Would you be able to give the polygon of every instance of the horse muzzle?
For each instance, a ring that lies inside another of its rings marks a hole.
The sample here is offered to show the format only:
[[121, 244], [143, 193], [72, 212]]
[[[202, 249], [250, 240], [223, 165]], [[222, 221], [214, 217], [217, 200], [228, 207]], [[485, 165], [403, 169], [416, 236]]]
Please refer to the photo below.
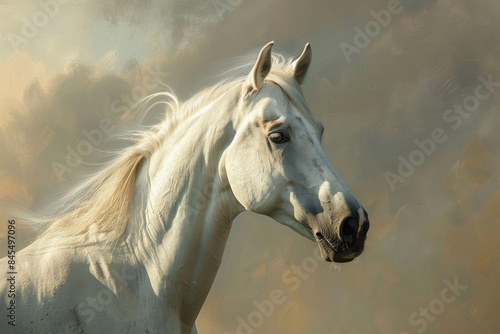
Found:
[[320, 227], [314, 232], [314, 236], [319, 247], [323, 259], [329, 262], [339, 262], [337, 263], [349, 262], [360, 255], [364, 249], [364, 245], [370, 225], [366, 212], [363, 208], [359, 208], [358, 212], [354, 212], [343, 219], [338, 229], [338, 233], [333, 233]]

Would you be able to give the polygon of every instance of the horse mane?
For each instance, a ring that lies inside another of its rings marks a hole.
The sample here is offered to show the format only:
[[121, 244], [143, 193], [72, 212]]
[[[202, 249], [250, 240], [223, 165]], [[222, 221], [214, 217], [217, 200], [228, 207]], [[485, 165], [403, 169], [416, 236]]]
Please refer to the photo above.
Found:
[[[125, 234], [130, 218], [130, 210], [133, 199], [137, 173], [142, 161], [152, 156], [175, 129], [177, 125], [211, 102], [225, 92], [244, 81], [255, 61], [254, 55], [244, 63], [225, 72], [224, 77], [219, 83], [198, 93], [183, 103], [179, 103], [177, 96], [169, 89], [163, 93], [152, 94], [141, 101], [150, 108], [159, 102], [151, 103], [155, 98], [162, 97], [167, 98], [163, 103], [167, 105], [164, 118], [161, 122], [147, 130], [135, 131], [132, 136], [134, 143], [129, 147], [117, 153], [115, 158], [103, 169], [88, 177], [78, 186], [69, 192], [53, 205], [56, 211], [42, 218], [32, 218], [31, 222], [42, 224], [45, 228], [36, 239], [56, 237], [67, 238], [78, 244], [91, 243], [99, 238], [99, 242], [111, 243], [116, 242]], [[281, 90], [288, 91], [287, 95], [297, 96], [292, 92], [298, 89], [298, 84], [292, 83], [293, 79], [288, 71], [292, 61], [279, 54], [272, 54], [272, 69], [270, 73], [270, 80], [280, 86], [289, 86]]]

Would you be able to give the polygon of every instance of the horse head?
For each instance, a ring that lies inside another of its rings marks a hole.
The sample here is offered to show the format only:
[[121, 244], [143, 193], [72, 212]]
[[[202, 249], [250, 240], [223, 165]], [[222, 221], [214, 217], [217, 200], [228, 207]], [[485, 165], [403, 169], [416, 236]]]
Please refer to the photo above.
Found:
[[262, 48], [251, 71], [241, 84], [241, 89], [234, 122], [235, 136], [225, 151], [220, 165], [221, 173], [227, 180], [235, 197], [246, 210], [266, 215], [317, 242], [323, 258], [327, 261], [344, 262], [351, 261], [362, 253], [369, 226], [368, 214], [332, 166], [320, 144], [324, 128], [322, 124], [310, 111], [302, 93], [301, 86], [310, 65], [312, 54], [310, 44], [306, 45], [301, 55], [294, 61], [278, 64], [273, 59], [271, 52], [272, 42]]

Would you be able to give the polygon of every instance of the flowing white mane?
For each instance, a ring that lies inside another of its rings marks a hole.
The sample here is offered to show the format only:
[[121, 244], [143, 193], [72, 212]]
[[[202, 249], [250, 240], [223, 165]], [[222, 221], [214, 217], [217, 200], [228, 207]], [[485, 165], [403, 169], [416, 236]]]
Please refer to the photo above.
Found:
[[[53, 237], [66, 238], [82, 243], [92, 242], [94, 234], [106, 233], [106, 242], [117, 242], [126, 231], [130, 216], [130, 208], [133, 197], [137, 171], [142, 161], [151, 157], [170, 136], [178, 125], [203, 108], [217, 109], [217, 104], [210, 104], [231, 89], [238, 87], [245, 79], [244, 73], [248, 73], [249, 69], [254, 64], [254, 58], [244, 64], [229, 70], [224, 73], [225, 78], [215, 85], [198, 93], [183, 103], [179, 103], [177, 96], [171, 91], [151, 95], [143, 99], [146, 108], [151, 107], [147, 104], [154, 98], [163, 97], [167, 106], [163, 121], [146, 131], [136, 131], [128, 135], [134, 138], [133, 144], [117, 154], [117, 158], [113, 159], [105, 168], [90, 176], [78, 186], [57, 202], [56, 212], [42, 219], [36, 219], [36, 223], [46, 224], [46, 228], [37, 238], [49, 238]], [[289, 71], [293, 59], [286, 59], [282, 54], [272, 56], [272, 69], [266, 80], [277, 84], [291, 101], [300, 109], [305, 110], [306, 103], [303, 97], [299, 86], [294, 80]]]

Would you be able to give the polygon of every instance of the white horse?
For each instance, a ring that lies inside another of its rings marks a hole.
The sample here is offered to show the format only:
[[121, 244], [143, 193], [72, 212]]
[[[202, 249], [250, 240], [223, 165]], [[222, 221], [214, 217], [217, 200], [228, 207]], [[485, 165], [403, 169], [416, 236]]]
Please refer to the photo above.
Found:
[[[299, 58], [293, 61], [271, 55], [272, 41], [262, 49], [248, 76], [225, 81], [198, 94], [179, 106], [174, 98], [174, 114], [150, 130], [142, 132], [133, 145], [71, 195], [66, 208], [54, 217], [42, 234], [30, 245], [16, 255], [15, 298], [7, 297], [12, 282], [1, 279], [2, 313], [15, 301], [15, 327], [2, 314], [1, 333], [196, 333], [195, 321], [217, 273], [233, 219], [242, 211], [247, 210], [266, 215], [317, 242], [325, 261], [349, 262], [362, 253], [369, 225], [367, 214], [329, 162], [320, 145], [323, 129], [322, 123], [310, 113], [300, 88], [311, 61], [311, 50], [308, 43]], [[7, 266], [5, 258], [0, 263], [3, 272]]]

